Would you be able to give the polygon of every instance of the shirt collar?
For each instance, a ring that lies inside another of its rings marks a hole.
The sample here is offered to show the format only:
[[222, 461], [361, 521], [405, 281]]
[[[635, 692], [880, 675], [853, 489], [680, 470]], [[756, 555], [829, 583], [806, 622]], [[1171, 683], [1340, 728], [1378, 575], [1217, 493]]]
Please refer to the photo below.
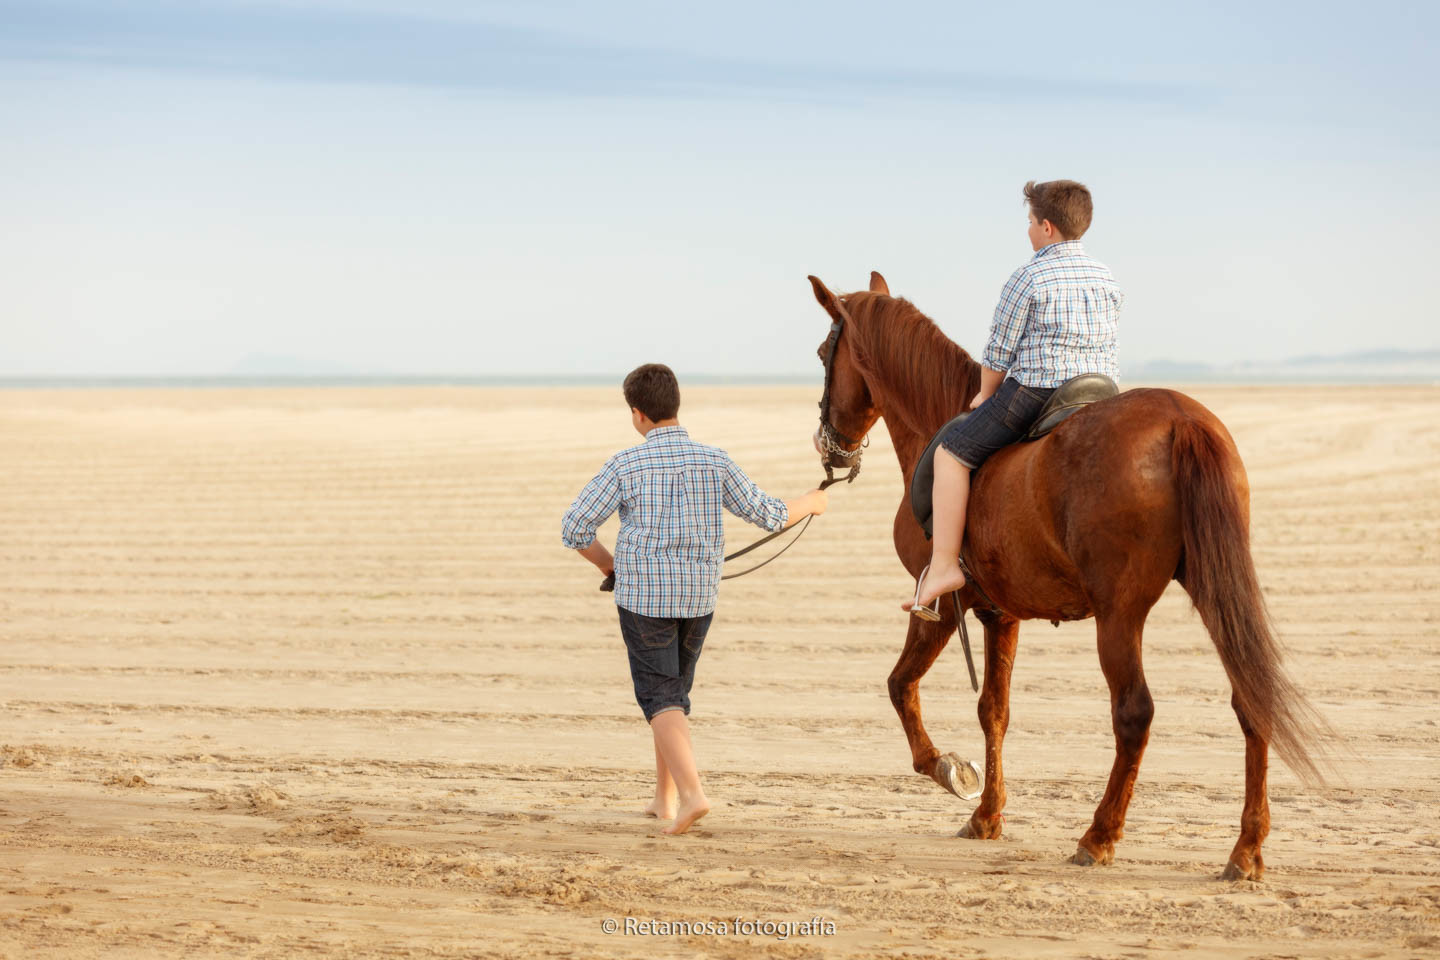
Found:
[[1033, 258], [1037, 260], [1043, 257], [1067, 253], [1078, 253], [1084, 251], [1081, 241], [1077, 239], [1056, 242], [1045, 246], [1036, 251]]
[[646, 434], [644, 442], [648, 443], [652, 440], [657, 439], [661, 439], [671, 436], [681, 436], [688, 437], [688, 433], [684, 427], [680, 425], [660, 427], [654, 428]]

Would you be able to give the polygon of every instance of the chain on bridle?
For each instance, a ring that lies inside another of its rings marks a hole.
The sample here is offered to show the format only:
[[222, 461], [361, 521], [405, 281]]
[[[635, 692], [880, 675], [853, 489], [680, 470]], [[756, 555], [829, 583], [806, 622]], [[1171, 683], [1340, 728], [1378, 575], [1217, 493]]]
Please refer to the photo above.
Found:
[[[819, 427], [817, 438], [827, 479], [820, 485], [821, 490], [839, 481], [852, 482], [859, 474], [863, 452], [869, 443], [868, 434], [858, 442], [837, 430], [830, 421], [830, 398], [834, 361], [839, 339], [845, 323], [849, 318], [842, 302], [835, 300], [841, 316], [833, 321], [824, 348], [826, 355], [824, 361], [824, 386], [820, 403]], [[832, 456], [843, 460], [850, 470], [844, 477], [836, 478], [830, 460]]]

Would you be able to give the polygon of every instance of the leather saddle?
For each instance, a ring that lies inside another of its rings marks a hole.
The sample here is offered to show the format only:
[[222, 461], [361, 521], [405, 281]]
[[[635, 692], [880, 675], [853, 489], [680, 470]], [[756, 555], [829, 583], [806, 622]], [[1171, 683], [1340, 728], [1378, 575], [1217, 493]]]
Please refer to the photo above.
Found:
[[[1115, 396], [1120, 391], [1112, 378], [1099, 374], [1084, 374], [1065, 381], [1048, 399], [1028, 432], [1019, 442], [1032, 441], [1046, 435], [1062, 422], [1088, 404]], [[933, 468], [934, 457], [942, 436], [952, 426], [964, 420], [970, 412], [961, 413], [943, 426], [932, 439], [920, 458], [913, 473], [910, 488], [910, 502], [915, 517], [928, 539], [931, 535]]]

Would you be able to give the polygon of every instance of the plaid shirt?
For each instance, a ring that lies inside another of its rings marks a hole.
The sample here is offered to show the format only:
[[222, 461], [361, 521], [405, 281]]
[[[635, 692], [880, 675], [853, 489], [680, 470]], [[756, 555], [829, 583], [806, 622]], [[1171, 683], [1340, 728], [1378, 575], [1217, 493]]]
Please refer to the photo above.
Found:
[[785, 503], [762, 492], [723, 450], [693, 442], [683, 426], [652, 428], [643, 443], [615, 454], [583, 489], [562, 519], [562, 543], [570, 549], [582, 549], [593, 543], [598, 527], [618, 509], [622, 520], [614, 551], [617, 605], [646, 616], [687, 618], [703, 616], [715, 609], [724, 550], [723, 509], [770, 531], [781, 529], [789, 518]]
[[1096, 372], [1118, 380], [1116, 353], [1118, 318], [1124, 297], [1107, 267], [1085, 253], [1079, 240], [1047, 244], [1012, 275], [1003, 289], [993, 318], [991, 334], [980, 362], [992, 370], [1006, 371], [1023, 385], [1035, 388], [1054, 388], [1073, 376]]

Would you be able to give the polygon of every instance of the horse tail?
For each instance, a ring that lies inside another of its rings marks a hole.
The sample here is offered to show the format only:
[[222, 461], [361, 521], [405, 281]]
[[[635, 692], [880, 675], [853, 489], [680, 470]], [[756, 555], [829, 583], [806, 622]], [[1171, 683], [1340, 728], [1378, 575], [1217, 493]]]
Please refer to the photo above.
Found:
[[1309, 746], [1328, 727], [1281, 667], [1281, 653], [1259, 584], [1250, 550], [1246, 510], [1234, 478], [1239, 459], [1221, 435], [1201, 421], [1188, 417], [1175, 422], [1172, 445], [1172, 468], [1177, 484], [1184, 549], [1177, 577], [1192, 600], [1215, 645], [1230, 682], [1241, 722], [1274, 746], [1277, 753], [1304, 782], [1315, 783], [1322, 779]]

